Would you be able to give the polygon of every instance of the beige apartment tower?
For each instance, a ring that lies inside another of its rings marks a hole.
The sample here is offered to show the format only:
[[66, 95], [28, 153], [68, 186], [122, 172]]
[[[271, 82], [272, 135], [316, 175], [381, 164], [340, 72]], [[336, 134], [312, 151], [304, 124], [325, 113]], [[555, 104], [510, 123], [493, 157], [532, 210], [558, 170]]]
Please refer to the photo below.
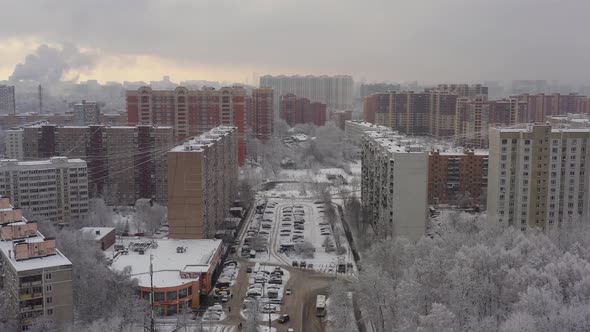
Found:
[[45, 237], [38, 231], [36, 223], [29, 223], [22, 215], [22, 210], [13, 207], [8, 197], [0, 197], [0, 207], [2, 214], [0, 221], [0, 272], [2, 276], [0, 286], [7, 291], [8, 297], [0, 299], [16, 311], [20, 331], [25, 331], [30, 329], [36, 319], [44, 319], [54, 322], [59, 331], [61, 324], [73, 321], [72, 263], [56, 248], [56, 242], [54, 238]]
[[549, 125], [529, 125], [524, 128], [494, 128], [490, 130], [490, 143], [487, 206], [489, 218], [507, 226], [513, 226], [524, 231], [532, 227], [538, 227], [545, 230], [560, 224], [588, 218], [588, 198], [589, 178], [585, 165], [590, 158], [590, 128], [574, 129], [554, 129]]
[[169, 236], [176, 239], [196, 239], [213, 238], [218, 230], [223, 229], [223, 223], [228, 214], [236, 194], [239, 168], [238, 164], [237, 139], [238, 133], [236, 127], [220, 126], [192, 139], [168, 152], [168, 208]]

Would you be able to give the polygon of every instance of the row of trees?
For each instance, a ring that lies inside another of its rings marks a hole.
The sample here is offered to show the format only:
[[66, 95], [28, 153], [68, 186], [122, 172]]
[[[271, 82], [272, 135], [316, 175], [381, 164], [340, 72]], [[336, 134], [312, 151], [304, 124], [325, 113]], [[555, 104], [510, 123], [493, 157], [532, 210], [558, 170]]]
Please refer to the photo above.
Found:
[[[248, 158], [252, 161], [257, 162], [262, 169], [266, 178], [277, 178], [281, 169], [281, 164], [284, 160], [289, 159], [295, 163], [295, 167], [301, 169], [311, 169], [321, 167], [337, 167], [349, 171], [349, 161], [353, 160], [357, 155], [357, 148], [346, 142], [344, 132], [331, 122], [328, 122], [325, 126], [319, 127], [309, 124], [295, 126], [291, 131], [282, 129], [280, 134], [276, 131], [274, 136], [264, 143], [250, 135], [247, 147]], [[282, 143], [281, 139], [287, 136], [296, 133], [301, 133], [309, 136], [309, 140], [298, 145], [290, 147]]]
[[586, 223], [564, 225], [557, 231], [546, 234], [535, 230], [524, 233], [489, 222], [485, 217], [451, 213], [430, 237], [424, 237], [415, 244], [401, 239], [379, 241], [364, 252], [358, 282], [333, 288], [332, 296], [343, 296], [339, 292], [354, 291], [365, 319], [370, 320], [378, 331], [502, 331], [506, 332], [527, 331], [590, 331], [590, 229]]

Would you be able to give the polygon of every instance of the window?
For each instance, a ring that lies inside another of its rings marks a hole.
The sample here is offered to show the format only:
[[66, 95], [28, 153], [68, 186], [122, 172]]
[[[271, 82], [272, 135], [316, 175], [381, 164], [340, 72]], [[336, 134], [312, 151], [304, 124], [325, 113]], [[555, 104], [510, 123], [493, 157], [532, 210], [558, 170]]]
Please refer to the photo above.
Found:
[[52, 285], [47, 285], [46, 288], [46, 292], [52, 292]]
[[46, 273], [45, 275], [45, 279], [47, 280], [51, 280], [52, 278], [52, 277], [51, 273]]
[[154, 301], [158, 302], [163, 301], [165, 300], [165, 296], [164, 294], [166, 293], [162, 292], [155, 292], [154, 295]]
[[174, 300], [178, 299], [177, 298], [177, 292], [175, 291], [171, 291], [167, 292], [167, 301]]
[[53, 309], [47, 309], [47, 315], [53, 315]]
[[46, 303], [49, 303], [47, 304], [52, 303], [52, 297], [47, 297], [46, 299]]

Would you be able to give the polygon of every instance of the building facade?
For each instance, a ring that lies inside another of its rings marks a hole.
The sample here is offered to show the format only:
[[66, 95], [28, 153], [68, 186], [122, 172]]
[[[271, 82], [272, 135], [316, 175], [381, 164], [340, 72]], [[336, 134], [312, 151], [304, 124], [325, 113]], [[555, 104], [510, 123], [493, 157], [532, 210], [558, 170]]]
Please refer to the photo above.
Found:
[[489, 176], [487, 200], [488, 217], [506, 226], [513, 226], [524, 231], [534, 226], [546, 230], [563, 223], [588, 219], [588, 194], [589, 178], [586, 172], [586, 163], [589, 159], [590, 129], [586, 128], [574, 129], [554, 129], [549, 125], [529, 125], [523, 128], [494, 128], [490, 130]]
[[[347, 75], [329, 76], [282, 76], [284, 75], [276, 76], [267, 75], [260, 77], [260, 87], [271, 87], [276, 95], [279, 96], [291, 93], [303, 98], [307, 98], [312, 102], [319, 102], [327, 105], [328, 112], [336, 110], [353, 110], [353, 78]], [[274, 109], [277, 114], [279, 110], [279, 98], [274, 100]]]
[[365, 117], [365, 121], [372, 122], [376, 124], [386, 126], [407, 135], [411, 135], [426, 136], [430, 134], [431, 108], [431, 98], [430, 93], [415, 93], [410, 90], [405, 92], [391, 92], [374, 94], [365, 98], [363, 112]]
[[38, 231], [36, 223], [29, 223], [22, 215], [22, 210], [13, 208], [8, 197], [1, 197], [0, 202], [0, 208], [3, 212], [0, 221], [0, 273], [2, 277], [1, 286], [7, 290], [8, 297], [1, 300], [9, 306], [16, 309], [18, 313], [19, 331], [25, 331], [30, 329], [36, 319], [45, 319], [55, 323], [59, 330], [61, 324], [73, 322], [74, 316], [72, 281], [72, 264], [56, 247], [56, 242], [54, 238], [45, 237]]
[[81, 103], [77, 103], [73, 105], [73, 125], [97, 125], [101, 123], [100, 111], [100, 107], [98, 103], [94, 101], [87, 101], [83, 100]]
[[488, 96], [488, 87], [477, 84], [470, 85], [468, 84], [439, 84], [436, 88], [426, 89], [427, 92], [435, 91], [444, 92], [455, 95], [458, 97], [462, 97], [472, 99], [479, 96]]
[[15, 159], [22, 160], [24, 157], [23, 144], [24, 130], [21, 128], [17, 129], [11, 129], [6, 131], [5, 146], [5, 154], [6, 158], [11, 159]]
[[313, 124], [317, 126], [324, 126], [326, 121], [326, 105], [318, 102], [311, 102], [306, 98], [302, 98], [298, 97], [293, 94], [288, 94], [280, 96], [280, 112], [281, 119], [285, 120], [290, 126], [307, 123]]
[[249, 105], [250, 107], [247, 111], [249, 120], [251, 118], [250, 128], [254, 137], [263, 141], [270, 139], [272, 137], [274, 128], [274, 113], [273, 109], [274, 99], [274, 92], [272, 88], [256, 88], [252, 90], [251, 102]]
[[575, 94], [570, 94], [566, 95], [560, 94], [544, 94], [523, 94], [512, 97], [521, 101], [527, 103], [528, 107], [527, 111], [524, 115], [524, 121], [532, 123], [540, 123], [544, 122], [546, 117], [549, 116], [564, 115], [569, 113], [588, 114], [590, 104], [588, 101], [588, 97]]
[[[127, 112], [129, 125], [150, 125], [171, 126], [174, 130], [177, 141], [202, 134], [213, 128], [222, 125], [238, 127], [239, 143], [239, 156], [240, 164], [244, 164], [246, 152], [245, 137], [246, 90], [240, 86], [225, 87], [218, 90], [211, 88], [204, 88], [200, 90], [190, 90], [184, 87], [178, 87], [173, 90], [155, 90], [145, 86], [135, 90], [126, 91]], [[260, 91], [255, 100], [257, 101], [256, 107], [260, 108], [260, 119], [264, 117], [263, 113], [266, 91]], [[259, 129], [269, 130], [266, 121]]]
[[75, 222], [84, 218], [88, 213], [88, 173], [86, 161], [78, 159], [69, 159], [65, 157], [53, 157], [48, 160], [36, 161], [20, 161], [8, 159], [0, 160], [0, 195], [9, 197], [14, 204], [36, 216], [47, 219], [55, 223], [66, 223]]
[[493, 101], [489, 101], [483, 96], [478, 96], [472, 99], [466, 98], [459, 98], [457, 102], [455, 121], [455, 142], [459, 145], [471, 148], [487, 148], [488, 144], [488, 134], [489, 128], [497, 126], [514, 126], [526, 122], [525, 118], [528, 106], [527, 102], [512, 98]]
[[84, 159], [88, 164], [88, 193], [91, 198], [103, 197], [108, 205], [134, 205], [136, 200], [140, 198], [153, 199], [165, 206], [167, 201], [167, 163], [166, 154], [168, 150], [176, 145], [172, 127], [148, 126], [70, 126], [40, 125], [23, 128], [23, 155], [26, 160], [44, 159], [56, 156]]
[[416, 241], [425, 234], [426, 228], [428, 201], [428, 154], [423, 147], [415, 145], [413, 141], [392, 131], [386, 132], [369, 131], [365, 134], [363, 142], [361, 192], [363, 206], [373, 224], [374, 231], [380, 238], [386, 238], [399, 236], [406, 237], [412, 241]]
[[352, 120], [352, 111], [348, 110], [349, 111], [332, 111], [330, 115], [332, 120], [336, 126], [342, 130], [345, 130], [345, 125], [346, 121]]
[[0, 113], [10, 114], [12, 115], [16, 114], [15, 91], [15, 87], [6, 85], [0, 85]]
[[428, 200], [430, 205], [451, 205], [464, 208], [471, 207], [477, 207], [485, 209], [486, 202], [488, 174], [488, 155], [487, 151], [475, 151], [467, 149], [463, 151], [444, 151], [434, 150], [429, 153], [428, 164]]
[[183, 239], [197, 239], [212, 238], [218, 230], [223, 228], [224, 219], [229, 215], [229, 210], [235, 198], [237, 187], [239, 165], [237, 159], [237, 127], [219, 126], [173, 149], [168, 152], [168, 212], [169, 234], [170, 238]]

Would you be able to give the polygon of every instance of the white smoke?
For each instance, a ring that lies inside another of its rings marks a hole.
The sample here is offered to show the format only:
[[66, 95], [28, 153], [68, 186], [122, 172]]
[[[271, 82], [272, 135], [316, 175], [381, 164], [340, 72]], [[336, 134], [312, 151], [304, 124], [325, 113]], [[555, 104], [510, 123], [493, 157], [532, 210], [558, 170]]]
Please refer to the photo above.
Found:
[[55, 48], [44, 44], [39, 46], [35, 52], [26, 56], [24, 63], [17, 64], [10, 78], [11, 81], [18, 81], [29, 80], [39, 82], [55, 82], [64, 79], [65, 75], [73, 75], [77, 76], [82, 71], [91, 69], [95, 66], [98, 59], [98, 55], [91, 52], [80, 52], [79, 48], [71, 44], [63, 44], [61, 48]]

